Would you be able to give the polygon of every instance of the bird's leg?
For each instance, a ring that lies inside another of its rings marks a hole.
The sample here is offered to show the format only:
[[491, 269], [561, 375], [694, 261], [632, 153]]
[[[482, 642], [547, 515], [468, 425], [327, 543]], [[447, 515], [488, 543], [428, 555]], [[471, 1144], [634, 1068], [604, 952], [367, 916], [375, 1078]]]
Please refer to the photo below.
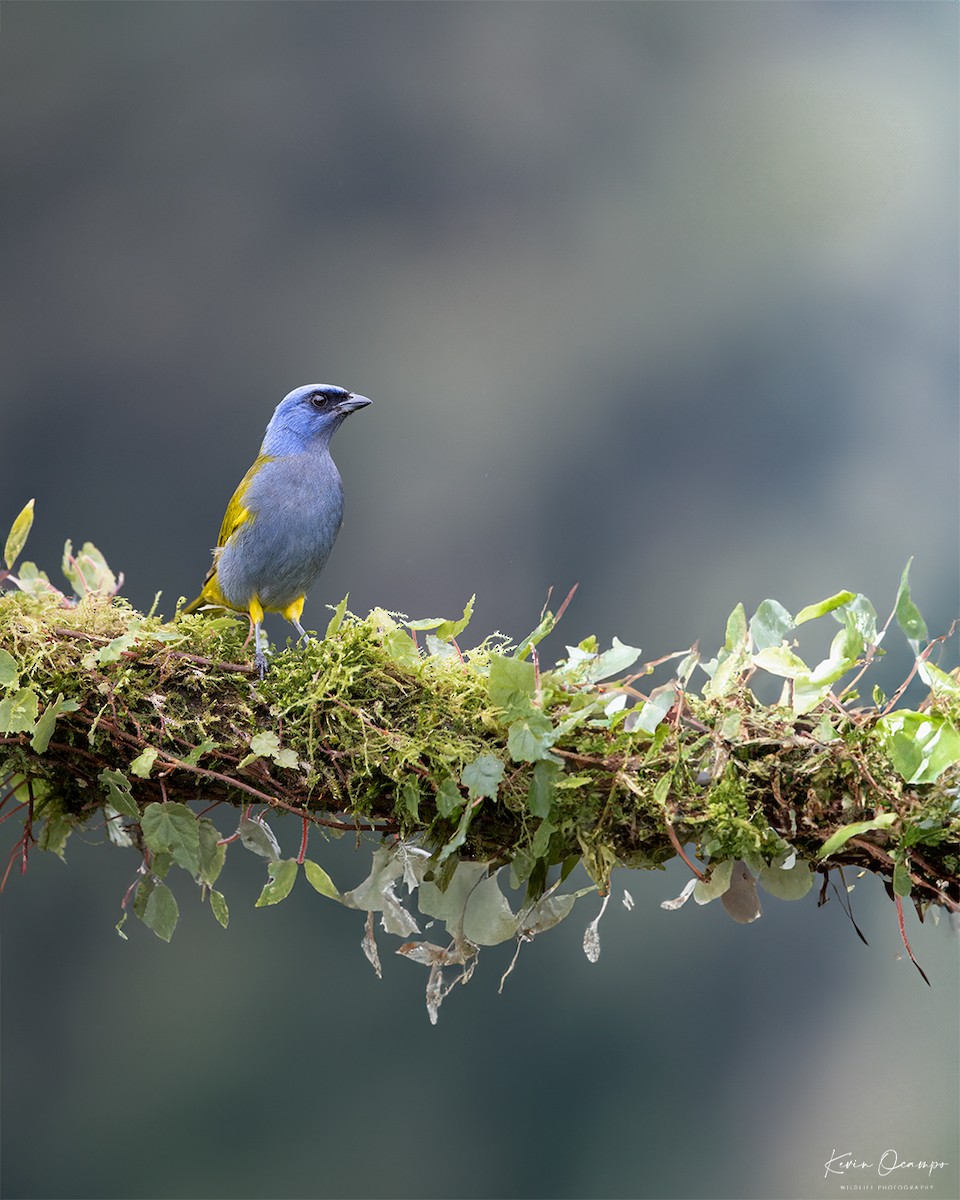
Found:
[[263, 609], [258, 599], [255, 597], [250, 600], [249, 607], [249, 613], [253, 627], [255, 648], [254, 664], [259, 673], [260, 679], [264, 678], [267, 668], [267, 661], [261, 641], [261, 626], [263, 618]]
[[254, 629], [255, 649], [254, 664], [258, 671], [261, 681], [265, 676], [268, 664], [267, 659], [261, 641], [261, 627], [260, 622], [254, 622]]
[[310, 635], [303, 627], [299, 619], [302, 613], [305, 601], [305, 597], [301, 596], [283, 611], [283, 616], [292, 623], [298, 634], [298, 646], [302, 641], [310, 640]]

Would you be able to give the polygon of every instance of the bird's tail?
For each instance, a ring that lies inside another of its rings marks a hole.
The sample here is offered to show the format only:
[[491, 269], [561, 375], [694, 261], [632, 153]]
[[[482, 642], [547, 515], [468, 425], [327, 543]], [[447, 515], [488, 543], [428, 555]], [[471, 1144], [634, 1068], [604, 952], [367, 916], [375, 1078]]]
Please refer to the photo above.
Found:
[[182, 614], [190, 614], [195, 612], [207, 602], [202, 594], [195, 599], [180, 610]]

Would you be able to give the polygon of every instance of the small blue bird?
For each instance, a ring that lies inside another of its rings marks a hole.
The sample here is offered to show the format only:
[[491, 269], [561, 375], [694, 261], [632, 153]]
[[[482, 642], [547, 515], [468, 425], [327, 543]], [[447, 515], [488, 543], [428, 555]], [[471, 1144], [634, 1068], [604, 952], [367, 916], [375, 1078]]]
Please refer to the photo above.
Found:
[[342, 524], [343, 490], [340, 475], [330, 455], [330, 440], [347, 414], [371, 404], [369, 399], [336, 386], [319, 384], [297, 387], [281, 401], [267, 427], [259, 454], [227, 505], [211, 567], [199, 596], [182, 610], [189, 614], [206, 605], [248, 613], [255, 633], [255, 665], [263, 679], [267, 664], [260, 637], [264, 612], [278, 612], [291, 622], [302, 639], [308, 636], [300, 621], [307, 591], [325, 565]]

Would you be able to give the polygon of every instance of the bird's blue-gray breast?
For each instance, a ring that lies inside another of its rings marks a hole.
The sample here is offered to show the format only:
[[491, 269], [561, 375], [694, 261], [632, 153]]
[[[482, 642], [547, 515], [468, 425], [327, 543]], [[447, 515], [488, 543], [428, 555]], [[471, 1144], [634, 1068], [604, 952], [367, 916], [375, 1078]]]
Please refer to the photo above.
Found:
[[264, 464], [247, 489], [242, 502], [254, 517], [240, 528], [221, 551], [217, 564], [218, 581], [226, 599], [241, 610], [247, 608], [251, 597], [257, 597], [265, 610], [281, 611], [305, 593], [321, 571], [336, 541], [343, 517], [343, 491], [340, 475], [325, 443], [302, 453], [280, 457]]

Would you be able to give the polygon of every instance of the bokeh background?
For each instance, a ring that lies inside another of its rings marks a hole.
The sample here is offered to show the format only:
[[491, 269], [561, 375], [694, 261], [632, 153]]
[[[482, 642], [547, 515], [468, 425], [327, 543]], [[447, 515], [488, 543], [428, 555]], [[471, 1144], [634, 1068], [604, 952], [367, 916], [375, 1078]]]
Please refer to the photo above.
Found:
[[[5, 3], [0, 14], [1, 271], [0, 526], [38, 498], [28, 557], [54, 572], [66, 537], [99, 545], [138, 607], [196, 594], [227, 497], [250, 462], [275, 402], [301, 382], [335, 382], [375, 399], [336, 438], [348, 513], [337, 549], [305, 612], [314, 627], [348, 590], [355, 612], [379, 605], [415, 616], [453, 616], [478, 592], [473, 633], [523, 635], [535, 624], [549, 588], [581, 587], [544, 656], [590, 633], [642, 645], [648, 657], [721, 641], [729, 609], [774, 595], [793, 610], [844, 587], [867, 593], [885, 617], [911, 554], [914, 596], [935, 633], [958, 612], [957, 7], [951, 3]], [[360, 954], [360, 918], [299, 889], [279, 909], [252, 909], [264, 877], [260, 860], [228, 865], [229, 932], [181, 888], [182, 923], [169, 947], [138, 926], [125, 943], [113, 932], [134, 859], [73, 838], [67, 867], [38, 855], [2, 898], [2, 1195], [9, 1197], [836, 1197], [842, 1183], [883, 1184], [874, 1171], [824, 1179], [832, 1153], [948, 1161], [933, 1180], [906, 1168], [894, 1177], [944, 1199], [958, 1194], [958, 945], [946, 922], [907, 925], [932, 989], [901, 955], [894, 910], [870, 879], [852, 893], [865, 948], [836, 902], [767, 903], [761, 922], [736, 927], [718, 907], [660, 910], [686, 881], [683, 869], [638, 879], [618, 872], [596, 966], [579, 948], [595, 899], [527, 949], [498, 997], [511, 947], [484, 952], [472, 983], [449, 997], [433, 1029], [423, 1007], [424, 970], [388, 953], [381, 983]], [[344, 888], [365, 876], [369, 855], [343, 843], [311, 848]], [[909, 660], [897, 633], [877, 679], [892, 689]], [[276, 826], [290, 854], [299, 830]]]

